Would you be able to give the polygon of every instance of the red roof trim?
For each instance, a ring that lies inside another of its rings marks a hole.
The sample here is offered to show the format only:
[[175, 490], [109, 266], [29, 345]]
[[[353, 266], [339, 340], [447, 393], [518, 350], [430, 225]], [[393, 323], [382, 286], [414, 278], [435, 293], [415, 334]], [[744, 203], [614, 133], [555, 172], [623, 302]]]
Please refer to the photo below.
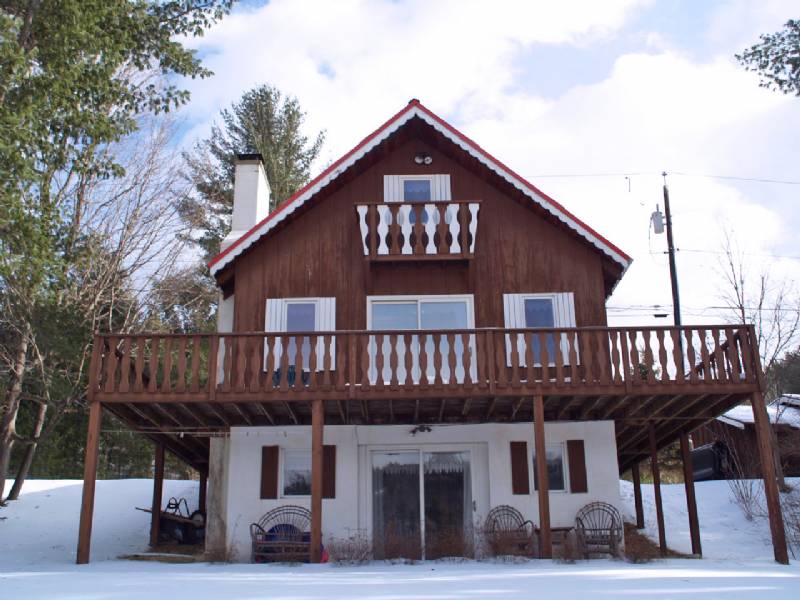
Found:
[[363, 139], [353, 148], [323, 171], [317, 176], [287, 199], [282, 202], [273, 212], [256, 224], [226, 249], [214, 257], [208, 264], [209, 269], [220, 261], [263, 225], [274, 219], [281, 213], [297, 198], [303, 194], [336, 169], [342, 163], [356, 153], [406, 112], [414, 106], [420, 106], [418, 100], [412, 100], [409, 104], [389, 119], [374, 131]]
[[220, 262], [260, 228], [280, 215], [292, 202], [312, 188], [323, 179], [334, 171], [344, 162], [377, 137], [388, 127], [410, 110], [416, 108], [492, 162], [509, 175], [517, 180], [581, 228], [614, 251], [628, 263], [633, 259], [607, 239], [574, 215], [559, 203], [512, 170], [454, 127], [428, 109], [417, 100], [413, 99], [403, 108], [370, 134], [363, 139], [354, 147], [290, 197], [283, 202], [272, 213], [256, 224], [226, 249], [213, 258], [208, 264], [209, 269]]
[[556, 208], [574, 221], [581, 227], [585, 229], [599, 240], [610, 247], [622, 257], [629, 261], [633, 260], [623, 251], [573, 214], [558, 202], [543, 192], [538, 188], [497, 159], [475, 142], [421, 104], [417, 100], [417, 105], [420, 110], [468, 144], [494, 162], [503, 170], [513, 177], [517, 179]]

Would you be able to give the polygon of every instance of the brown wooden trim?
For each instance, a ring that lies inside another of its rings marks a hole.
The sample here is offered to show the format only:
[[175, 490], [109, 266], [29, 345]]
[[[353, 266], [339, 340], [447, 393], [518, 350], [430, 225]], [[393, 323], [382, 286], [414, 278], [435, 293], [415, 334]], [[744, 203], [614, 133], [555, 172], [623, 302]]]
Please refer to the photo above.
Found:
[[[96, 478], [99, 449], [99, 442], [102, 419], [102, 407], [100, 403], [95, 401], [90, 403], [90, 409], [86, 447], [84, 458], [84, 475], [78, 541], [76, 564], [85, 564], [89, 563]], [[96, 369], [92, 369], [89, 376], [90, 388], [93, 392], [93, 375], [96, 375]], [[93, 352], [99, 353], [96, 336]], [[90, 398], [94, 394], [90, 393]]]
[[684, 433], [680, 435], [680, 442], [687, 508], [690, 530], [690, 534], [692, 546], [692, 553], [698, 557], [702, 556], [699, 521], [697, 509], [691, 453], [689, 443], [688, 434]]
[[510, 441], [510, 447], [512, 494], [518, 495], [526, 495], [530, 493], [528, 466], [528, 457], [527, 442], [521, 441]]
[[162, 504], [165, 454], [163, 444], [156, 444], [154, 456], [153, 491], [151, 510], [150, 547], [156, 547], [159, 541], [160, 519]]
[[537, 471], [538, 487], [540, 546], [540, 558], [548, 559], [552, 558], [552, 542], [550, 522], [549, 493], [549, 484], [547, 468], [544, 414], [544, 405], [542, 396], [536, 396], [533, 403], [534, 413], [534, 423], [535, 467]]
[[[775, 560], [781, 564], [788, 564], [788, 554], [784, 526], [776, 477], [772, 439], [767, 411], [762, 393], [753, 394], [751, 402], [754, 418], [766, 498]], [[760, 365], [757, 370], [760, 372]]]
[[636, 519], [636, 529], [644, 529], [645, 525], [644, 519], [640, 472], [639, 463], [637, 462], [631, 466], [631, 474], [634, 492], [634, 499]]
[[262, 447], [260, 489], [260, 499], [277, 499], [278, 495], [279, 446], [275, 445]]
[[323, 445], [323, 467], [322, 490], [322, 495], [323, 499], [331, 499], [336, 497], [336, 456], [337, 454], [335, 445]]
[[323, 481], [324, 455], [323, 445], [324, 409], [322, 400], [317, 399], [312, 402], [312, 454], [311, 477], [311, 520], [310, 543], [310, 562], [319, 563], [321, 559], [322, 533], [322, 503]]
[[660, 554], [665, 557], [667, 553], [667, 547], [665, 535], [665, 528], [663, 507], [660, 484], [660, 472], [658, 458], [658, 449], [656, 443], [655, 425], [649, 424], [648, 431], [651, 459], [651, 468], [653, 479], [654, 493], [657, 519]]
[[576, 440], [567, 440], [567, 446], [568, 462], [570, 485], [570, 493], [587, 493], [588, 489], [587, 474], [585, 456], [584, 440], [578, 439]]

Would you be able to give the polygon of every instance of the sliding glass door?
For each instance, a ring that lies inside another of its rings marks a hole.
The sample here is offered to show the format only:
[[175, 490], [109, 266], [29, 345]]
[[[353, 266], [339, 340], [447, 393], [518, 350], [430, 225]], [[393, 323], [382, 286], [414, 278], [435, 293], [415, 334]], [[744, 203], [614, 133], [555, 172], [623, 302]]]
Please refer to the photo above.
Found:
[[[376, 331], [407, 330], [460, 330], [472, 328], [474, 322], [471, 296], [426, 296], [428, 297], [369, 298], [369, 328]], [[435, 378], [434, 355], [437, 349], [442, 357], [450, 356], [450, 342], [444, 335], [434, 341], [433, 337], [425, 336], [425, 365], [420, 364], [420, 336], [414, 335], [407, 339], [399, 338], [394, 343], [386, 336], [379, 344], [373, 336], [370, 343], [370, 380], [374, 383], [378, 376], [376, 358], [379, 352], [383, 355], [382, 378], [388, 383], [392, 378], [390, 359], [393, 349], [396, 356], [405, 357], [407, 352], [411, 354], [411, 380], [418, 385], [423, 368], [429, 382]], [[471, 373], [475, 373], [474, 348], [474, 341], [470, 338], [466, 349], [463, 336], [456, 336], [453, 345], [453, 352], [456, 358], [456, 366], [452, 370], [447, 359], [442, 360], [439, 374], [443, 382], [464, 382], [466, 364], [472, 365]], [[407, 381], [406, 360], [402, 359], [398, 361], [396, 376], [399, 381]]]
[[472, 516], [473, 510], [470, 451], [409, 451], [376, 451], [372, 453], [372, 491], [373, 545], [376, 559], [395, 558], [430, 559], [448, 556], [467, 556], [472, 554]]

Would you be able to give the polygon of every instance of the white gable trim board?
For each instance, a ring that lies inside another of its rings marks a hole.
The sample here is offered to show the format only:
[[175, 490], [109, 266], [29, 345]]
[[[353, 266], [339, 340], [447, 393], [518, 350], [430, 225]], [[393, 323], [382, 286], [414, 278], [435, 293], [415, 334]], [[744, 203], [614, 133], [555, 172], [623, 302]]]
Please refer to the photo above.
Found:
[[622, 254], [582, 223], [544, 197], [529, 184], [520, 178], [453, 129], [444, 125], [427, 110], [417, 103], [412, 103], [380, 129], [332, 166], [278, 210], [274, 212], [235, 242], [227, 250], [216, 257], [209, 266], [212, 276], [217, 273], [264, 235], [275, 227], [369, 152], [384, 141], [412, 118], [420, 118], [444, 136], [515, 187], [607, 255], [613, 260], [623, 267], [623, 275], [632, 261]]

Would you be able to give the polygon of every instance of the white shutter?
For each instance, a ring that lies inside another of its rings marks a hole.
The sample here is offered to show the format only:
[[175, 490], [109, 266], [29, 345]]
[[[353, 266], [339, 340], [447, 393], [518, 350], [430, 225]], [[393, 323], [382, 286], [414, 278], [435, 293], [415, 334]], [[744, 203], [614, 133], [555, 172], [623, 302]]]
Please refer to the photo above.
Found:
[[[518, 328], [525, 327], [524, 315], [523, 294], [503, 294], [504, 312], [504, 322], [506, 328]], [[517, 349], [519, 357], [519, 366], [525, 366], [524, 357], [525, 353], [524, 336], [517, 336]], [[506, 358], [507, 366], [511, 367], [511, 334], [505, 334]]]
[[432, 201], [452, 201], [450, 185], [450, 174], [437, 174], [432, 176], [432, 184], [431, 197]]
[[[574, 301], [574, 292], [567, 292], [555, 294], [555, 321], [556, 327], [571, 328], [576, 327], [576, 323]], [[563, 360], [564, 364], [569, 363], [569, 342], [567, 337], [571, 335], [575, 344], [575, 339], [574, 334], [562, 334], [562, 338], [560, 341]], [[577, 359], [579, 363], [579, 350], [576, 343], [575, 351]]]
[[[331, 332], [336, 330], [336, 301], [335, 297], [326, 297], [317, 299], [317, 306], [316, 331]], [[317, 370], [324, 370], [324, 339], [319, 337], [317, 345]], [[331, 358], [331, 369], [335, 368], [336, 345], [335, 336], [331, 338], [329, 351]]]
[[[273, 333], [281, 332], [284, 328], [282, 321], [285, 312], [283, 299], [266, 299], [265, 322], [265, 331]], [[281, 341], [279, 338], [275, 340], [275, 359], [274, 364], [276, 369], [280, 363], [282, 354], [281, 347]], [[264, 370], [266, 370], [268, 362], [268, 341], [265, 337], [264, 344]]]
[[384, 202], [402, 202], [402, 187], [399, 175], [384, 175]]

